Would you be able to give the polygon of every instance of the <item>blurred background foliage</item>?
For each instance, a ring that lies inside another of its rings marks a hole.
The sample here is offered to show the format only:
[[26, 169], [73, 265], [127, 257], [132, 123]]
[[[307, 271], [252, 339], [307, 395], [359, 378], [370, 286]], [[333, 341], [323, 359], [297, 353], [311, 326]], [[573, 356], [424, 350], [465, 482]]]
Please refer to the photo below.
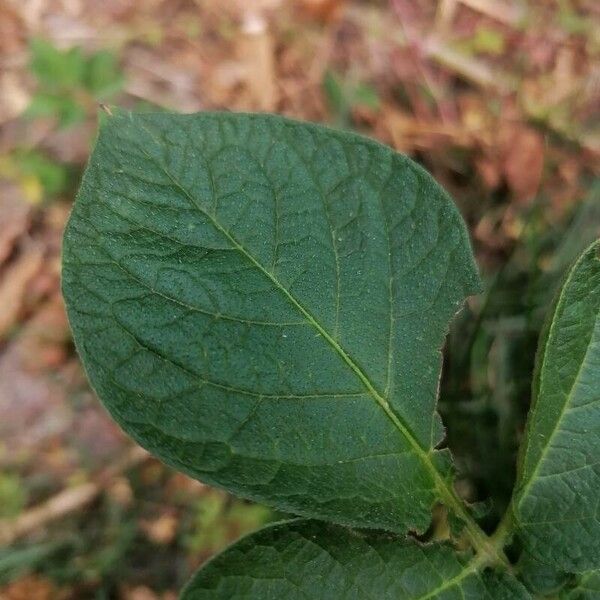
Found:
[[[537, 338], [554, 293], [573, 258], [600, 233], [600, 6], [596, 0], [245, 0], [105, 0], [1, 0], [0, 19], [0, 598], [4, 600], [89, 599], [170, 600], [197, 566], [234, 539], [281, 515], [187, 479], [158, 463], [124, 437], [110, 421], [87, 386], [71, 342], [59, 291], [61, 233], [94, 136], [99, 104], [112, 103], [139, 110], [266, 110], [358, 131], [383, 141], [419, 161], [452, 193], [468, 223], [486, 291], [470, 301], [452, 325], [445, 350], [440, 406], [457, 464], [459, 491], [474, 507], [484, 527], [492, 529], [506, 505], [514, 479], [516, 454], [530, 399], [530, 386]], [[531, 569], [531, 585], [538, 587], [558, 576]]]

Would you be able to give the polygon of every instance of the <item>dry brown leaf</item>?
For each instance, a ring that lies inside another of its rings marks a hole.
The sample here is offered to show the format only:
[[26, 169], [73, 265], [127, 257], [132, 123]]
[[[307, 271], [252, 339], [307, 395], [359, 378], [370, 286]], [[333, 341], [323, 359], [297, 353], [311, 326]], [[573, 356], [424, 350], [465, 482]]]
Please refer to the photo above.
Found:
[[160, 600], [160, 596], [158, 595], [149, 588], [145, 586], [137, 586], [133, 587], [123, 587], [121, 594], [121, 598], [124, 600]]
[[435, 28], [440, 32], [445, 33], [449, 30], [458, 8], [458, 0], [440, 0], [437, 7], [435, 22]]
[[53, 583], [48, 579], [38, 576], [31, 575], [20, 579], [11, 583], [4, 588], [0, 589], [0, 600], [61, 600], [67, 597], [66, 592], [58, 590]]
[[475, 165], [478, 173], [486, 187], [491, 190], [495, 189], [501, 184], [501, 167], [499, 162], [483, 155], [482, 157], [475, 159]]
[[393, 146], [400, 151], [409, 153], [417, 149], [437, 149], [453, 146], [472, 147], [474, 136], [464, 128], [451, 123], [445, 123], [439, 120], [418, 119], [407, 113], [384, 105], [383, 111], [385, 127], [392, 141]]
[[7, 3], [3, 3], [0, 12], [0, 57], [9, 57], [23, 48], [25, 41], [24, 23], [16, 8]]
[[272, 111], [276, 108], [277, 96], [274, 48], [274, 41], [266, 19], [260, 13], [248, 12], [244, 16], [240, 35], [237, 41], [237, 53], [244, 72], [245, 83], [250, 95], [251, 108], [264, 111]]
[[26, 86], [24, 75], [7, 69], [0, 74], [0, 123], [3, 123], [20, 115], [27, 107], [30, 101], [30, 93]]
[[18, 238], [26, 232], [30, 223], [31, 210], [31, 205], [25, 202], [20, 193], [18, 187], [10, 184], [4, 184], [0, 186], [0, 266], [11, 253]]
[[[65, 397], [69, 392], [65, 381], [61, 381], [53, 358], [50, 366], [43, 362], [49, 358], [45, 354], [45, 349], [57, 346], [63, 348], [69, 337], [67, 322], [59, 295], [58, 294], [39, 308], [35, 315], [22, 327], [0, 355], [0, 443], [11, 450], [5, 457], [10, 460], [26, 459], [55, 436], [64, 434], [71, 426], [73, 417]], [[25, 430], [28, 435], [21, 435]]]
[[503, 211], [491, 211], [484, 215], [474, 228], [474, 237], [489, 248], [499, 250], [504, 248], [506, 244], [506, 240], [501, 227], [502, 221], [504, 215]]
[[311, 19], [326, 23], [334, 20], [340, 16], [345, 4], [345, 0], [297, 0], [296, 4], [301, 15], [306, 16]]
[[177, 600], [177, 593], [169, 591], [161, 593], [156, 592], [145, 586], [133, 586], [135, 587], [124, 586], [121, 591], [120, 598], [123, 600]]
[[466, 133], [468, 133], [478, 145], [486, 148], [495, 144], [497, 132], [497, 120], [490, 112], [488, 104], [485, 99], [479, 94], [471, 92], [460, 94], [457, 99], [458, 110], [460, 117], [458, 126]]
[[125, 471], [135, 467], [148, 459], [148, 453], [139, 446], [132, 446], [120, 459], [112, 463], [96, 476], [93, 481], [86, 482], [67, 488], [56, 494], [44, 502], [28, 509], [20, 514], [14, 519], [0, 519], [0, 545], [10, 545], [20, 538], [61, 518], [72, 512], [82, 509], [101, 493], [110, 486], [111, 481]]
[[441, 40], [432, 35], [424, 41], [423, 47], [425, 55], [440, 66], [468, 81], [487, 90], [505, 93], [515, 89], [516, 82], [512, 74], [502, 71], [483, 60], [469, 56], [455, 49]]
[[119, 476], [112, 482], [107, 491], [107, 493], [111, 500], [124, 509], [132, 505], [134, 495], [133, 491], [128, 479], [123, 476]]
[[385, 117], [386, 129], [389, 131], [394, 148], [398, 151], [408, 153], [414, 149], [412, 141], [409, 138], [407, 132], [410, 127], [412, 119], [408, 113], [393, 109], [385, 110]]
[[507, 25], [515, 27], [522, 23], [525, 16], [525, 11], [519, 3], [512, 2], [508, 2], [504, 0], [460, 0], [462, 4], [470, 8]]
[[242, 15], [250, 10], [257, 12], [263, 13], [276, 10], [281, 7], [285, 0], [221, 0], [221, 6], [233, 15]]
[[[78, 410], [74, 417], [73, 430], [71, 436], [71, 443], [79, 448], [85, 448], [87, 458], [97, 464], [107, 464], [119, 454], [125, 442], [125, 438], [121, 431], [102, 409], [96, 399], [88, 395], [89, 405], [82, 409]], [[114, 490], [117, 495], [122, 492], [120, 499], [126, 503], [126, 493], [122, 490]]]
[[532, 129], [516, 125], [507, 127], [501, 137], [501, 146], [503, 157], [503, 167], [505, 179], [517, 202], [524, 203], [533, 199], [538, 191], [543, 173], [545, 147], [542, 135]]
[[0, 339], [5, 338], [10, 329], [17, 323], [25, 298], [25, 294], [29, 283], [39, 272], [43, 264], [44, 250], [40, 245], [31, 243], [24, 247], [22, 252], [18, 258], [6, 268], [0, 279], [0, 305], [2, 309], [0, 313]]
[[141, 520], [139, 524], [142, 530], [150, 541], [160, 545], [165, 545], [172, 542], [177, 532], [178, 520], [173, 514], [166, 513], [153, 520]]
[[548, 101], [550, 105], [556, 105], [563, 101], [575, 93], [582, 87], [583, 81], [580, 73], [578, 73], [578, 68], [582, 61], [575, 48], [566, 46], [560, 48], [557, 54], [555, 66], [552, 75], [552, 83], [549, 92]]
[[56, 346], [63, 347], [70, 341], [70, 335], [63, 302], [61, 295], [58, 291], [45, 302], [27, 322], [21, 331], [18, 341], [24, 360], [24, 367], [32, 373], [47, 371], [51, 365], [46, 364], [38, 355], [42, 355], [45, 349]]

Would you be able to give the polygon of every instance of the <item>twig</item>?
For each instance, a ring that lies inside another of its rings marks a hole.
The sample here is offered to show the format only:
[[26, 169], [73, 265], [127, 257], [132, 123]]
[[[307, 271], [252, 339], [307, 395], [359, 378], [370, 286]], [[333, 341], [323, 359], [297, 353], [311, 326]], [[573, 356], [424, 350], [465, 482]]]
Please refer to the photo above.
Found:
[[525, 10], [518, 6], [513, 4], [509, 4], [495, 0], [460, 0], [461, 3], [470, 8], [509, 26], [517, 27], [523, 23], [526, 15]]
[[13, 520], [4, 519], [0, 521], [0, 546], [11, 544], [35, 530], [51, 522], [59, 519], [89, 504], [118, 476], [124, 472], [144, 462], [150, 455], [138, 445], [129, 449], [127, 453], [118, 461], [101, 472], [96, 481], [82, 484], [70, 489], [63, 490], [45, 502], [28, 510]]
[[[410, 3], [405, 0], [392, 0], [392, 6], [399, 18], [399, 23], [422, 82], [426, 87], [434, 100], [438, 114], [443, 122], [452, 122], [452, 117], [447, 113], [443, 97], [443, 91], [440, 89], [439, 82], [434, 75], [428, 62], [423, 59], [428, 58], [426, 50], [423, 46], [423, 37], [420, 28], [415, 21], [414, 10]], [[412, 103], [415, 107], [415, 111], [419, 114], [418, 108], [420, 103], [418, 99]], [[425, 116], [421, 114], [418, 116]]]
[[467, 56], [446, 45], [435, 37], [431, 35], [426, 41], [424, 45], [425, 54], [432, 60], [475, 84], [484, 88], [491, 88], [503, 93], [513, 91], [516, 87], [516, 83], [510, 75], [493, 69], [486, 63]]

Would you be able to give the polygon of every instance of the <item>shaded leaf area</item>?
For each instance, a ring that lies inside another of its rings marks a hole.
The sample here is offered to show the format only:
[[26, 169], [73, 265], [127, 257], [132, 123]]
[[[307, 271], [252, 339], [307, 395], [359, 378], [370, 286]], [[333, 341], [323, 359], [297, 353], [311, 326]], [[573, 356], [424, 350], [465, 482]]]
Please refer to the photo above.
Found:
[[515, 600], [531, 598], [525, 589], [509, 575], [488, 570], [479, 573], [477, 563], [467, 554], [458, 554], [448, 545], [423, 545], [411, 540], [373, 533], [359, 533], [318, 522], [297, 520], [268, 527], [239, 541], [211, 561], [197, 573], [182, 593], [181, 600], [256, 599], [285, 598], [289, 600], [320, 599], [360, 600], [491, 599]]
[[443, 492], [449, 472], [447, 453], [434, 451], [443, 433], [435, 408], [443, 339], [448, 323], [466, 295], [477, 290], [478, 280], [464, 224], [451, 201], [430, 177], [407, 158], [364, 138], [272, 116], [230, 115], [125, 115], [109, 118], [102, 130], [65, 235], [63, 287], [76, 343], [95, 390], [126, 431], [165, 461], [203, 480], [289, 511], [359, 526], [425, 530], [430, 520], [430, 508]]
[[529, 591], [537, 597], [553, 597], [566, 586], [571, 585], [574, 580], [574, 577], [560, 570], [555, 567], [541, 562], [532, 557], [527, 551], [522, 551], [515, 567], [515, 572], [519, 580], [526, 586]]
[[551, 303], [564, 280], [565, 274], [578, 257], [600, 234], [600, 184], [591, 187], [586, 197], [558, 229], [541, 227], [541, 221], [548, 214], [542, 197], [524, 213], [519, 243], [510, 250], [501, 268], [484, 278], [485, 293], [467, 306], [453, 322], [447, 344], [439, 407], [448, 431], [447, 445], [451, 448], [461, 475], [461, 492], [472, 502], [479, 502], [483, 525], [491, 531], [509, 504], [516, 478], [516, 458], [531, 398], [531, 384], [539, 335]]
[[513, 510], [521, 539], [527, 550], [541, 561], [553, 564], [566, 571], [584, 571], [598, 566], [600, 559], [600, 507], [598, 494], [600, 475], [597, 459], [600, 443], [600, 241], [591, 245], [571, 269], [542, 336], [533, 388], [533, 403], [527, 427], [513, 506]]
[[560, 595], [560, 600], [594, 600], [600, 596], [600, 571], [589, 571], [591, 572], [584, 573], [578, 577], [574, 587], [564, 590]]

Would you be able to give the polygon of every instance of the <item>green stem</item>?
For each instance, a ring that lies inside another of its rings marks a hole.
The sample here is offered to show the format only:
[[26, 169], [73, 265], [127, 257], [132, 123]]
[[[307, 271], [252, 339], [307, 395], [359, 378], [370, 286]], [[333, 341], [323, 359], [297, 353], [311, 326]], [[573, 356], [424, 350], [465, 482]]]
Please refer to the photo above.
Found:
[[502, 548], [506, 545], [507, 539], [511, 534], [514, 528], [515, 521], [512, 506], [512, 500], [504, 514], [498, 526], [490, 539], [496, 548]]
[[463, 501], [459, 497], [454, 489], [450, 487], [445, 480], [442, 485], [437, 488], [442, 496], [447, 507], [454, 512], [463, 523], [468, 537], [471, 544], [481, 558], [481, 563], [488, 565], [501, 565], [509, 571], [512, 571], [512, 566], [503, 551], [503, 546], [494, 542], [494, 538], [487, 535], [469, 514]]

